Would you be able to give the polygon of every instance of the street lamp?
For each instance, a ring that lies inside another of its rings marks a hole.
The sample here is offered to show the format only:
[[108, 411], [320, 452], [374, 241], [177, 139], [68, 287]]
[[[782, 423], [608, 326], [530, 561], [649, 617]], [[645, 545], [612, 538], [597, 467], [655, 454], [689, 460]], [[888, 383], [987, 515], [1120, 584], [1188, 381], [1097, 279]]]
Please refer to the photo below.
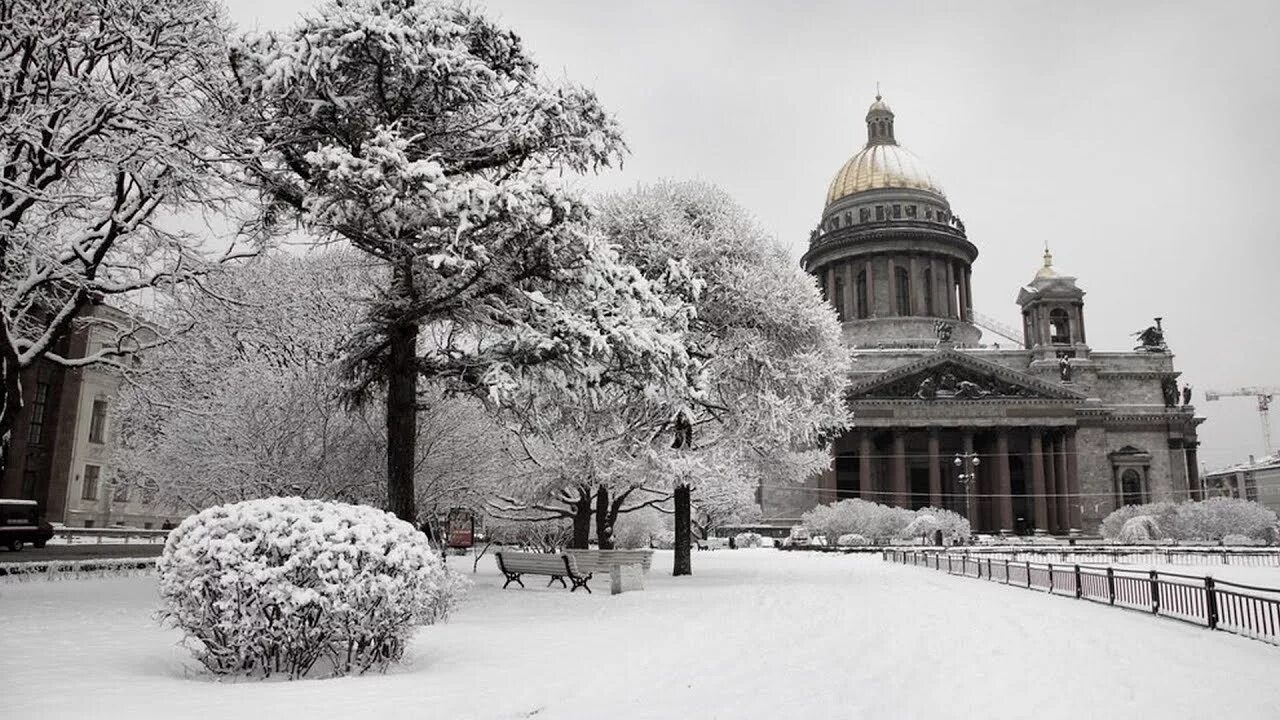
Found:
[[965, 488], [966, 511], [965, 516], [972, 524], [971, 505], [971, 495], [970, 488], [976, 481], [976, 470], [980, 463], [980, 457], [974, 452], [955, 454], [953, 462], [959, 471], [958, 480]]

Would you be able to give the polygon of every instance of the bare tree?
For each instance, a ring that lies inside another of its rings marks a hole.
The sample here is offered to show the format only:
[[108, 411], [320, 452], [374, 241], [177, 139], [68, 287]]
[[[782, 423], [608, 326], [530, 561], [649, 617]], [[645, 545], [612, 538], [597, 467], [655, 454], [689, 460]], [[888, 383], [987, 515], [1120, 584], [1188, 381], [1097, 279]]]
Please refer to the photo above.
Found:
[[54, 347], [90, 303], [173, 287], [205, 272], [213, 261], [239, 257], [244, 249], [234, 244], [217, 254], [206, 253], [197, 237], [164, 226], [165, 209], [218, 202], [210, 153], [223, 126], [225, 46], [218, 6], [207, 0], [0, 0], [0, 436], [6, 438], [22, 402], [19, 374], [42, 358], [65, 365], [111, 362], [163, 338], [133, 320], [114, 322], [115, 342], [82, 358], [61, 357]]

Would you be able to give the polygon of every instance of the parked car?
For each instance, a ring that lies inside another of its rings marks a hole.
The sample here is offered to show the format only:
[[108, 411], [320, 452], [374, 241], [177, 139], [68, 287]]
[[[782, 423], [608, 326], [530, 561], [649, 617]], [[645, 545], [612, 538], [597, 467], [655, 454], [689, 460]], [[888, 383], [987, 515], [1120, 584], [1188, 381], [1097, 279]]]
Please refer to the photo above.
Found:
[[19, 551], [28, 544], [38, 548], [43, 548], [54, 533], [53, 528], [50, 524], [39, 519], [37, 503], [32, 500], [0, 499], [0, 545], [7, 547], [11, 551]]

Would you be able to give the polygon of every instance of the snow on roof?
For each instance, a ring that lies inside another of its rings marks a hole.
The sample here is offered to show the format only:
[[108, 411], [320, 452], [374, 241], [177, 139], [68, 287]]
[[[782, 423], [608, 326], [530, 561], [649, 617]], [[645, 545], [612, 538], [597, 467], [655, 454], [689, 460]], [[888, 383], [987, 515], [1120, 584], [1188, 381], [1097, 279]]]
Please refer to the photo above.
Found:
[[21, 499], [10, 499], [0, 498], [0, 504], [17, 505], [29, 505], [34, 506], [38, 504], [35, 500]]
[[1220, 469], [1209, 472], [1208, 475], [1216, 475], [1246, 471], [1250, 471], [1274, 468], [1280, 468], [1280, 455], [1272, 455], [1263, 457], [1254, 461], [1239, 463]]

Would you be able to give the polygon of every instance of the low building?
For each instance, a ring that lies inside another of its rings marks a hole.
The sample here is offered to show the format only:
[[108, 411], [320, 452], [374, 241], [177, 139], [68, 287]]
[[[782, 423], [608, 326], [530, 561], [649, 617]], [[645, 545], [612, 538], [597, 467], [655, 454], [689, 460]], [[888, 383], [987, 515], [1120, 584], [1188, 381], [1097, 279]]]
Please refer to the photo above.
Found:
[[1204, 474], [1204, 488], [1207, 497], [1220, 496], [1238, 498], [1255, 501], [1280, 514], [1280, 455], [1274, 455], [1256, 460], [1251, 456], [1249, 461]]
[[[0, 497], [36, 500], [46, 521], [77, 527], [103, 527], [120, 524], [142, 528], [158, 527], [181, 516], [164, 512], [137, 488], [113, 485], [111, 467], [112, 436], [111, 409], [123, 380], [110, 366], [96, 365], [69, 368], [43, 359], [23, 372], [21, 380], [24, 401], [4, 451], [4, 470], [0, 477]], [[69, 332], [53, 349], [65, 358], [84, 358], [115, 341], [108, 324], [128, 322], [129, 316], [105, 303], [88, 306]], [[109, 321], [96, 324], [93, 319]]]

